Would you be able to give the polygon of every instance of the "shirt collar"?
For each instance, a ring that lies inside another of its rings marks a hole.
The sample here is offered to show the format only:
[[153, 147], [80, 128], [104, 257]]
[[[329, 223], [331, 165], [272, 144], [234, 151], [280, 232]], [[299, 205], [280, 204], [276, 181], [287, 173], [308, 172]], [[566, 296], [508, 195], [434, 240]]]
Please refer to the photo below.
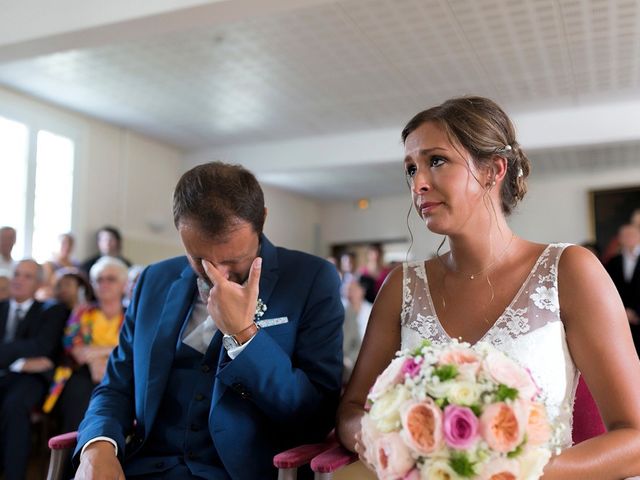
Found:
[[12, 299], [11, 299], [10, 303], [10, 307], [12, 311], [14, 311], [19, 307], [25, 313], [29, 311], [34, 302], [34, 298], [30, 298], [19, 304], [16, 300]]

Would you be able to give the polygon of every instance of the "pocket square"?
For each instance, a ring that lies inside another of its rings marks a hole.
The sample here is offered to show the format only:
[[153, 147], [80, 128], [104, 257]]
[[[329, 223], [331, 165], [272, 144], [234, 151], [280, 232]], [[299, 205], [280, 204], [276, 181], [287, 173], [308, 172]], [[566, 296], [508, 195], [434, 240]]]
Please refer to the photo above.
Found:
[[256, 322], [261, 328], [265, 328], [286, 323], [288, 323], [288, 317], [284, 316], [286, 317], [281, 317], [270, 319], [266, 319], [260, 320]]

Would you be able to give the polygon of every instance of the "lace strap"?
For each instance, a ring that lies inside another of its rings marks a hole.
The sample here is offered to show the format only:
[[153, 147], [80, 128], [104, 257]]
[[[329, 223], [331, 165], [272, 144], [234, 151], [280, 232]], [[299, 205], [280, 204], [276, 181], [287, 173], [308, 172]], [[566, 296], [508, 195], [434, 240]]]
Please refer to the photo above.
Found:
[[416, 302], [420, 303], [421, 299], [415, 299], [416, 292], [427, 292], [426, 281], [424, 271], [423, 262], [417, 261], [412, 262], [403, 262], [402, 304], [401, 317], [401, 324], [406, 325], [411, 321], [414, 315], [412, 313], [418, 306]]

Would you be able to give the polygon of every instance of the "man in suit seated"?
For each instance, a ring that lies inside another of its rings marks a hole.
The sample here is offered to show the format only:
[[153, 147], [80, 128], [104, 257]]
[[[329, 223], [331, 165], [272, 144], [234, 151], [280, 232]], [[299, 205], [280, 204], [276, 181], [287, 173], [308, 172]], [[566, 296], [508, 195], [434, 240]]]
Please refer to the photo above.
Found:
[[68, 311], [60, 305], [47, 307], [33, 298], [40, 284], [43, 275], [41, 266], [33, 260], [23, 260], [17, 263], [10, 286], [10, 299], [0, 303], [0, 337], [3, 341], [0, 345], [0, 453], [4, 470], [5, 480], [20, 480], [25, 478], [31, 441], [30, 434], [30, 416], [33, 410], [42, 401], [51, 378], [37, 373], [49, 370], [53, 367], [53, 360], [60, 347], [62, 334]]
[[627, 224], [619, 228], [618, 236], [621, 252], [608, 261], [606, 268], [616, 286], [625, 307], [636, 349], [640, 354], [640, 235], [640, 230], [635, 224]]
[[333, 424], [341, 384], [343, 311], [336, 268], [321, 258], [273, 246], [262, 232], [266, 213], [262, 189], [253, 175], [241, 167], [215, 162], [197, 166], [183, 175], [175, 188], [173, 204], [174, 220], [187, 255], [151, 265], [142, 273], [124, 321], [119, 344], [111, 356], [104, 381], [97, 387], [80, 429], [74, 461], [80, 463], [76, 478], [145, 478], [269, 479], [278, 476], [271, 462], [274, 454], [298, 443], [321, 441]]

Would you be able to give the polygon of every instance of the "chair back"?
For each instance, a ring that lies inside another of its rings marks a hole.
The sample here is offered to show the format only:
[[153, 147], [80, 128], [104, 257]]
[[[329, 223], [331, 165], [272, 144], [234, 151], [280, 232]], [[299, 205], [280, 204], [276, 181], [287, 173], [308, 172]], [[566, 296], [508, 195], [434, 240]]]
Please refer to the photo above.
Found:
[[576, 444], [605, 433], [606, 429], [603, 422], [596, 404], [586, 384], [581, 376], [578, 383], [574, 405], [573, 414], [573, 428], [572, 435], [573, 443]]

